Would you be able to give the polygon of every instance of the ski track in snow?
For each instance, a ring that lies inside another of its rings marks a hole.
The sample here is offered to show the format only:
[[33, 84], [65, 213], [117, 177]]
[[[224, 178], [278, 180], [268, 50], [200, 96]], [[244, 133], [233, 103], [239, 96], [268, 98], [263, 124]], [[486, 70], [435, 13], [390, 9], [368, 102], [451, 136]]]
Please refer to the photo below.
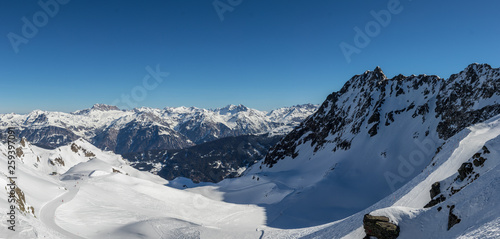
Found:
[[72, 180], [65, 183], [64, 187], [68, 189], [68, 192], [65, 193], [44, 205], [40, 211], [40, 219], [47, 227], [51, 228], [65, 237], [70, 238], [76, 238], [83, 239], [83, 238], [64, 229], [59, 226], [55, 221], [55, 213], [58, 207], [62, 205], [71, 201], [75, 197], [79, 190], [83, 180]]

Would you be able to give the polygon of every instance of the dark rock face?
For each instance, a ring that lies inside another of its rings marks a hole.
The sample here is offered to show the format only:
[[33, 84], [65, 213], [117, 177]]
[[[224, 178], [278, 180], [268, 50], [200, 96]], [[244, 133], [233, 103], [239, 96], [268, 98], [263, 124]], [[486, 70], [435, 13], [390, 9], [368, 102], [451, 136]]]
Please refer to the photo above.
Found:
[[115, 110], [117, 111], [121, 110], [116, 106], [109, 105], [103, 104], [96, 104], [90, 109], [92, 110], [109, 111]]
[[[436, 132], [439, 138], [445, 140], [467, 127], [490, 118], [500, 113], [500, 101], [478, 107], [478, 103], [496, 97], [500, 97], [500, 68], [492, 68], [486, 64], [471, 64], [465, 70], [446, 79], [428, 75], [408, 76], [399, 75], [391, 79], [387, 78], [379, 68], [353, 77], [344, 85], [340, 91], [331, 93], [317, 111], [286, 136], [266, 155], [265, 163], [269, 168], [286, 157], [294, 158], [298, 156], [297, 147], [302, 144], [309, 144], [315, 152], [322, 148], [326, 143], [334, 145], [334, 151], [350, 149], [352, 140], [364, 130], [370, 137], [374, 137], [397, 120], [397, 114], [408, 114], [424, 127], [428, 128], [428, 132]], [[398, 97], [400, 102], [398, 107], [394, 102]], [[406, 95], [412, 95], [408, 101]]]
[[116, 148], [117, 144], [117, 140], [119, 132], [119, 129], [109, 128], [101, 130], [100, 130], [95, 134], [97, 135], [93, 137], [91, 141], [95, 146], [100, 148], [104, 150], [113, 150]]
[[199, 120], [193, 119], [182, 123], [179, 127], [179, 132], [184, 135], [196, 144], [199, 144], [212, 141], [221, 138], [227, 137], [244, 135], [246, 133], [231, 130], [230, 128], [225, 125], [221, 123], [215, 123], [211, 122], [209, 123], [199, 124]]
[[[184, 177], [192, 179], [195, 182], [218, 182], [226, 178], [237, 177], [242, 172], [237, 170], [245, 168], [254, 164], [264, 156], [272, 145], [279, 141], [281, 136], [268, 137], [266, 134], [262, 136], [247, 136], [229, 137], [205, 143], [188, 148], [179, 150], [154, 150], [138, 153], [124, 154], [125, 158], [132, 162], [132, 166], [141, 170], [146, 170], [154, 173], [168, 180], [174, 179], [177, 177]], [[161, 168], [159, 169], [153, 167], [157, 163], [161, 163]]]
[[[463, 71], [458, 74], [452, 75], [445, 83], [440, 90], [440, 93], [437, 97], [436, 108], [437, 117], [441, 116], [442, 118], [437, 128], [440, 137], [446, 139], [454, 135], [466, 127], [486, 120], [500, 113], [500, 102], [477, 109], [473, 107], [477, 101], [499, 96], [500, 88], [500, 72], [498, 68], [495, 69], [486, 64], [471, 64]], [[488, 79], [483, 82], [479, 79], [482, 77]]]
[[448, 223], [447, 230], [449, 230], [455, 225], [459, 223], [460, 223], [461, 220], [457, 215], [453, 214], [453, 210], [455, 207], [455, 205], [452, 205], [450, 208], [449, 212]]
[[390, 222], [388, 217], [382, 216], [372, 216], [368, 214], [365, 214], [363, 220], [363, 225], [366, 235], [365, 239], [371, 237], [369, 236], [375, 237], [379, 239], [394, 239], [398, 237], [400, 232], [399, 226], [394, 224]]
[[440, 182], [435, 182], [432, 186], [431, 191], [430, 189], [430, 194], [431, 198], [433, 198], [439, 194], [441, 193], [440, 188]]
[[[485, 155], [484, 157], [481, 153], [476, 153], [473, 157], [473, 163], [475, 167], [482, 167], [487, 159]], [[482, 151], [483, 149], [483, 154], [489, 154], [490, 152], [486, 146], [483, 146]]]
[[[175, 149], [187, 147], [194, 145], [183, 135], [173, 130], [165, 123], [157, 119], [159, 123], [155, 123], [155, 120], [142, 122], [138, 120], [134, 120], [128, 123], [123, 127], [118, 129], [110, 127], [97, 132], [95, 137], [92, 138], [91, 143], [100, 148], [106, 150], [110, 150], [120, 154], [132, 152], [140, 152], [155, 149]], [[149, 118], [153, 116], [145, 116]]]
[[44, 148], [50, 148], [50, 149], [69, 144], [71, 142], [78, 139], [79, 137], [69, 130], [63, 128], [52, 126], [46, 126], [48, 127], [36, 128], [25, 128], [20, 131], [19, 137], [23, 137], [27, 139], [31, 143]]
[[74, 113], [74, 114], [81, 115], [87, 114], [91, 111], [93, 110], [98, 111], [121, 111], [117, 106], [102, 104], [95, 104], [89, 109], [80, 110]]
[[428, 203], [423, 207], [426, 208], [432, 207], [440, 203], [445, 201], [446, 199], [447, 198], [443, 196], [445, 195], [441, 195], [438, 197], [434, 198]]
[[[174, 131], [167, 127], [163, 127], [152, 124], [147, 124], [143, 125], [136, 121], [132, 121], [123, 128], [119, 130], [115, 140], [116, 144], [114, 148], [114, 152], [121, 154], [129, 152], [140, 152], [154, 149], [163, 148], [167, 149], [182, 148], [194, 145], [184, 136]], [[95, 142], [97, 147], [102, 147], [99, 142]]]
[[464, 162], [458, 170], [460, 180], [464, 180], [467, 176], [473, 172], [473, 168], [472, 163], [468, 162], [465, 163]]
[[72, 143], [70, 147], [73, 152], [78, 153], [79, 151], [83, 151], [82, 152], [85, 157], [95, 157], [95, 154], [93, 152], [89, 151], [84, 148], [81, 147], [74, 143]]

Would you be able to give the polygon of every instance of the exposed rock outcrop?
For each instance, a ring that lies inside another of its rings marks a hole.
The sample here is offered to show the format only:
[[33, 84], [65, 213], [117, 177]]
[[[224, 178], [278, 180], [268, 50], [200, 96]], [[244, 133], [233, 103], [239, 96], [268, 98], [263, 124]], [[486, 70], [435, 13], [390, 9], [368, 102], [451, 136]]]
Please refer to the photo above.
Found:
[[[476, 153], [467, 161], [463, 163], [457, 171], [457, 176], [452, 176], [454, 177], [440, 182], [436, 182], [431, 186], [430, 193], [431, 201], [423, 207], [425, 208], [431, 207], [445, 201], [449, 197], [459, 192], [465, 187], [480, 177], [481, 168], [482, 168], [487, 160], [490, 153], [489, 149], [485, 146], [480, 150]], [[441, 192], [441, 186], [444, 189]]]
[[365, 239], [371, 237], [369, 236], [375, 237], [379, 239], [394, 239], [398, 237], [400, 230], [399, 226], [394, 224], [390, 222], [389, 218], [384, 216], [373, 216], [365, 213], [363, 220], [363, 225], [366, 235]]
[[76, 153], [79, 153], [79, 151], [83, 151], [81, 152], [83, 153], [85, 157], [94, 157], [95, 155], [94, 153], [86, 149], [81, 147], [74, 143], [72, 143], [71, 148], [72, 151]]
[[[24, 193], [19, 186], [20, 185], [16, 185], [16, 187], [14, 191], [15, 199], [16, 204], [17, 202], [18, 209], [21, 213], [25, 215], [30, 214], [36, 217], [35, 214], [34, 207], [27, 204], [25, 195]], [[10, 178], [10, 183], [13, 184], [17, 184], [11, 179]]]
[[457, 215], [453, 214], [453, 210], [455, 207], [455, 205], [453, 205], [450, 207], [448, 221], [448, 225], [447, 230], [449, 230], [455, 225], [459, 223], [460, 223], [461, 220]]
[[441, 193], [440, 186], [440, 182], [435, 182], [432, 186], [431, 190], [430, 191], [431, 198], [433, 198]]
[[443, 195], [439, 195], [441, 196], [431, 199], [432, 200], [423, 207], [426, 208], [432, 207], [438, 204], [439, 203], [444, 202], [446, 199], [447, 198]]
[[460, 180], [463, 180], [469, 175], [473, 172], [473, 168], [472, 163], [468, 162], [465, 163], [464, 162], [458, 170]]

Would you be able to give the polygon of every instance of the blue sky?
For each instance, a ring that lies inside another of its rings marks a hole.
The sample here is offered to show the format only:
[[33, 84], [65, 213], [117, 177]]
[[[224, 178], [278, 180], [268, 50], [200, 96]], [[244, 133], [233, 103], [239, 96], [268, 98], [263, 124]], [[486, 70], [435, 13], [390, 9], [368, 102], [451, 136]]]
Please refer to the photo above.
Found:
[[[500, 2], [492, 0], [478, 1], [433, 1], [427, 0], [352, 1], [243, 0], [239, 1], [217, 0], [233, 10], [224, 12], [222, 22], [212, 0], [142, 1], [70, 1], [64, 5], [58, 3], [58, 11], [53, 17], [46, 14], [36, 0], [0, 1], [0, 54], [0, 77], [2, 85], [0, 112], [24, 113], [36, 109], [71, 112], [98, 103], [125, 105], [121, 96], [136, 94], [131, 105], [161, 108], [168, 106], [193, 106], [207, 108], [223, 107], [228, 104], [240, 104], [263, 110], [305, 103], [321, 104], [329, 93], [339, 90], [349, 78], [380, 65], [388, 76], [418, 74], [435, 74], [445, 77], [458, 72], [473, 62], [488, 63], [494, 67], [500, 67]], [[356, 26], [363, 31], [376, 20], [370, 12], [386, 11], [399, 2], [398, 13], [390, 13], [391, 19], [378, 29], [371, 28], [370, 42], [351, 55], [348, 63], [339, 45], [343, 42], [355, 47]], [[142, 85], [148, 66], [170, 73], [160, 84], [155, 84], [154, 78], [149, 79], [147, 89]], [[32, 36], [23, 35], [24, 17], [33, 24], [33, 16], [38, 16], [38, 32]], [[17, 54], [11, 42], [13, 34], [28, 40], [22, 43], [17, 40]], [[48, 9], [55, 10], [53, 5]]]

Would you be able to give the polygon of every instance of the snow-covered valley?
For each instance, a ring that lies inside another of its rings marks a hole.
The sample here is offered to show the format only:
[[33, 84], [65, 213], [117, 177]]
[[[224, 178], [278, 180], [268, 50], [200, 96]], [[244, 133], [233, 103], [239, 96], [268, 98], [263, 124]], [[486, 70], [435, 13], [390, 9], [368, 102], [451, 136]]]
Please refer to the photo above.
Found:
[[[28, 143], [22, 148], [23, 154], [16, 170], [19, 181], [17, 185], [21, 191], [15, 197], [24, 197], [23, 208], [33, 207], [34, 211], [28, 210], [18, 212], [19, 220], [14, 232], [7, 230], [5, 217], [8, 206], [5, 193], [1, 202], [2, 214], [2, 234], [11, 238], [134, 238], [138, 237], [153, 238], [206, 237], [228, 238], [238, 235], [244, 238], [254, 238], [261, 233], [255, 230], [265, 224], [265, 214], [262, 208], [254, 205], [240, 205], [223, 202], [218, 195], [214, 194], [210, 198], [196, 193], [169, 187], [169, 182], [149, 173], [141, 172], [129, 166], [121, 157], [109, 152], [104, 152], [82, 139], [71, 144], [77, 152], [73, 151], [69, 145], [53, 150], [42, 149]], [[7, 168], [4, 153], [2, 154], [1, 168]], [[51, 166], [50, 159], [57, 156], [62, 164], [56, 162]], [[81, 151], [90, 152], [96, 156], [86, 157]], [[49, 175], [58, 170], [66, 172], [60, 174]], [[7, 181], [2, 177], [3, 186], [7, 185]], [[3, 153], [6, 145], [1, 145]]]

